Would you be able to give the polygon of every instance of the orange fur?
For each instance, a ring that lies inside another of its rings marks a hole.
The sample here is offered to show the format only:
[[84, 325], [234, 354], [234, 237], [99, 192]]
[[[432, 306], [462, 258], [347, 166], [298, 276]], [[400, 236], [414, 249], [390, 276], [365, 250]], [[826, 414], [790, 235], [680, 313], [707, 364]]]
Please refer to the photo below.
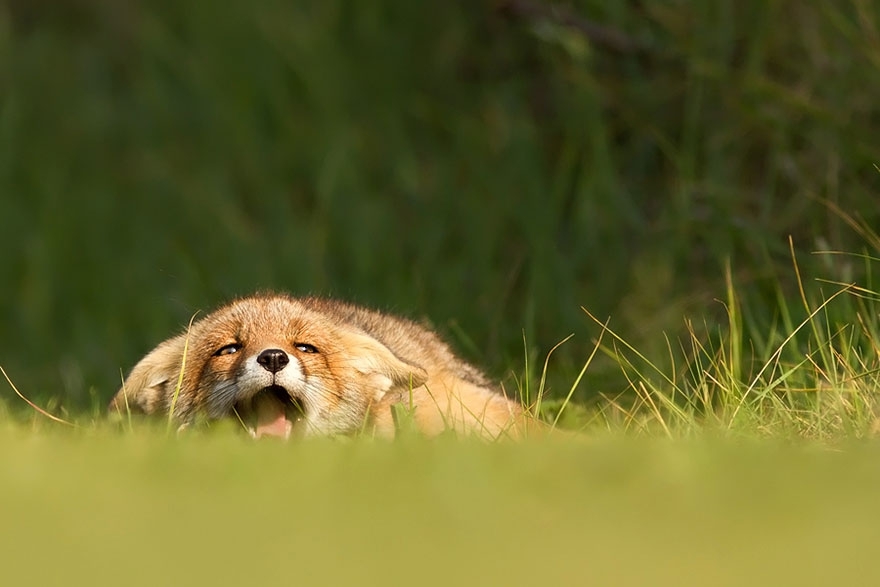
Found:
[[255, 437], [267, 434], [282, 436], [351, 434], [366, 430], [387, 438], [396, 435], [395, 406], [402, 406], [420, 431], [432, 436], [449, 429], [492, 439], [508, 435], [519, 436], [534, 422], [518, 404], [502, 396], [476, 368], [458, 358], [434, 332], [413, 322], [341, 302], [318, 298], [295, 298], [281, 294], [261, 294], [233, 301], [192, 324], [190, 329], [160, 344], [135, 366], [109, 405], [112, 412], [136, 411], [151, 414], [172, 412], [183, 425], [199, 418], [214, 419], [237, 416]]

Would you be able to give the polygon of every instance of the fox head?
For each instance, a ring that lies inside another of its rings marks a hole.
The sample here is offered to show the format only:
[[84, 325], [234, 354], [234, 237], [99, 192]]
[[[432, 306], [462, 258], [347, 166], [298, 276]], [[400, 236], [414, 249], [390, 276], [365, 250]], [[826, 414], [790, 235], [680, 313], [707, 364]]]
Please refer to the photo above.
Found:
[[118, 412], [169, 413], [185, 424], [201, 416], [210, 419], [237, 417], [254, 436], [324, 435], [345, 434], [361, 431], [369, 422], [370, 409], [388, 393], [417, 388], [428, 379], [424, 369], [400, 359], [381, 341], [353, 325], [331, 319], [310, 306], [309, 301], [277, 295], [242, 298], [193, 323], [187, 331], [161, 343], [135, 366], [111, 402], [110, 409]]

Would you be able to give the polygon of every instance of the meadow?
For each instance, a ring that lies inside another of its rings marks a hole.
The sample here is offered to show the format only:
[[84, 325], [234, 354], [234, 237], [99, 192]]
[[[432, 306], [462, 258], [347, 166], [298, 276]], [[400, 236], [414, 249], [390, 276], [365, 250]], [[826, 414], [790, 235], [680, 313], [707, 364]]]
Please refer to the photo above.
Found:
[[331, 584], [693, 585], [864, 584], [876, 583], [877, 492], [880, 487], [877, 446], [853, 445], [837, 452], [803, 444], [696, 441], [667, 442], [597, 437], [586, 443], [471, 444], [451, 439], [386, 443], [321, 441], [305, 444], [246, 443], [237, 438], [214, 434], [178, 440], [147, 432], [121, 436], [108, 431], [66, 434], [55, 431], [2, 430], [0, 482], [3, 576], [14, 584]]
[[[880, 287], [874, 277], [880, 256], [880, 118], [880, 10], [868, 1], [643, 3], [493, 1], [236, 3], [6, 0], [0, 7], [0, 361], [10, 380], [0, 385], [0, 582], [41, 584], [269, 583], [574, 584], [624, 585], [873, 584], [879, 469]], [[410, 437], [391, 443], [366, 438], [295, 443], [253, 442], [230, 425], [175, 436], [162, 422], [115, 427], [102, 414], [124, 373], [151, 347], [218, 303], [259, 289], [329, 295], [430, 321], [455, 347], [548, 421], [576, 433], [573, 437], [494, 443]], [[44, 417], [17, 393], [66, 423]]]

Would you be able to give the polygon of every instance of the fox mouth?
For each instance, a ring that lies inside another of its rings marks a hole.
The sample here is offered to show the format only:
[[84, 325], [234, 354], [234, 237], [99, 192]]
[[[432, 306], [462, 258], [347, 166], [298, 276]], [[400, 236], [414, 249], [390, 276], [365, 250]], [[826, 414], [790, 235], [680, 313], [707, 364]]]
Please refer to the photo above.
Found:
[[262, 389], [252, 397], [234, 404], [233, 410], [252, 437], [272, 436], [288, 439], [298, 423], [305, 419], [305, 408], [302, 402], [297, 398], [292, 397], [284, 387], [277, 385], [271, 385]]

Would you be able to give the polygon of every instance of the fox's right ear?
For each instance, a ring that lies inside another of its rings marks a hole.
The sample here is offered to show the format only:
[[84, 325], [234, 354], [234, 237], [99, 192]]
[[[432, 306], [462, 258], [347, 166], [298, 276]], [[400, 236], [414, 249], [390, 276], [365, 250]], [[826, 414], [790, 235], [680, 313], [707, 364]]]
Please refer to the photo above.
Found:
[[341, 336], [349, 353], [347, 357], [348, 364], [364, 377], [361, 382], [366, 390], [372, 392], [374, 401], [380, 400], [385, 394], [393, 389], [411, 389], [423, 385], [429, 377], [422, 367], [404, 361], [398, 357], [386, 346], [368, 334], [356, 332], [344, 332]]
[[181, 364], [186, 345], [186, 334], [181, 334], [162, 343], [137, 363], [109, 405], [109, 412], [124, 414], [130, 412], [150, 414], [166, 408], [179, 379]]

